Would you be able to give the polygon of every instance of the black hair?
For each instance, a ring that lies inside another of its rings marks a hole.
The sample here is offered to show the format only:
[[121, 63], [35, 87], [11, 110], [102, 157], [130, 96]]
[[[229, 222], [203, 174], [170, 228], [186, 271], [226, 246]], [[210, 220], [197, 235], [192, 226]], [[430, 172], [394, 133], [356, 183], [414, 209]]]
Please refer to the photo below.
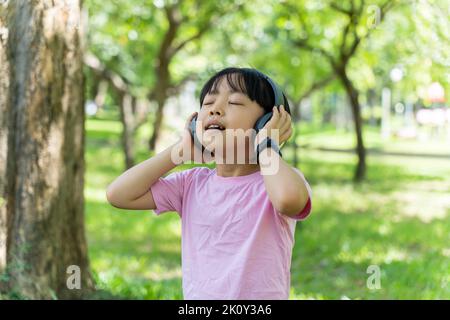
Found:
[[221, 79], [225, 76], [228, 83], [232, 91], [240, 92], [248, 96], [253, 101], [255, 101], [264, 109], [265, 113], [271, 112], [275, 104], [275, 100], [274, 93], [271, 86], [268, 81], [259, 75], [256, 69], [231, 67], [228, 67], [214, 74], [204, 85], [200, 93], [200, 107], [202, 107], [205, 96], [209, 93], [215, 93], [219, 84]]

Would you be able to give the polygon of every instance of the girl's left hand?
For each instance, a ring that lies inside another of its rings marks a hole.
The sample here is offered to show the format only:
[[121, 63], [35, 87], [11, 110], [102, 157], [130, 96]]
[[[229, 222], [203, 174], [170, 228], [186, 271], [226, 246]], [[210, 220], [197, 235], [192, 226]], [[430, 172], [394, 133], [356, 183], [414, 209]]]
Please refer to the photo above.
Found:
[[[273, 107], [273, 115], [263, 128], [259, 131], [256, 137], [256, 145], [268, 136], [278, 144], [279, 146], [290, 138], [292, 134], [292, 126], [291, 117], [289, 113], [285, 109], [282, 104], [279, 111], [277, 107]], [[278, 134], [276, 133], [278, 129]]]

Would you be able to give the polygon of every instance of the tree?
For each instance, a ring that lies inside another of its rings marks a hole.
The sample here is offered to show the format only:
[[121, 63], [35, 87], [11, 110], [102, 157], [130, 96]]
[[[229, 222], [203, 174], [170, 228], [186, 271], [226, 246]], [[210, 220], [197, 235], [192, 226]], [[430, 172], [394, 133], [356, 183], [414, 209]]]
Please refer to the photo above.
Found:
[[[371, 33], [381, 22], [390, 8], [394, 5], [396, 1], [385, 1], [378, 5], [373, 4], [369, 5], [363, 0], [352, 0], [341, 4], [332, 1], [328, 1], [324, 3], [286, 2], [284, 6], [287, 15], [293, 19], [296, 27], [288, 31], [292, 44], [299, 49], [321, 57], [323, 61], [329, 65], [331, 70], [340, 82], [346, 93], [351, 107], [357, 144], [356, 149], [358, 161], [354, 176], [354, 181], [360, 181], [364, 179], [366, 174], [366, 151], [363, 139], [361, 110], [358, 90], [349, 76], [349, 63], [356, 54], [358, 48], [363, 40], [369, 37]], [[371, 21], [364, 15], [372, 11]]]
[[109, 89], [107, 88], [102, 89], [102, 82], [111, 88], [113, 92], [116, 101], [118, 101], [120, 114], [120, 119], [123, 125], [121, 141], [125, 156], [125, 168], [130, 168], [135, 165], [134, 156], [134, 145], [133, 141], [137, 129], [147, 121], [148, 109], [146, 105], [137, 105], [138, 96], [133, 95], [130, 87], [121, 76], [114, 72], [107, 69], [96, 56], [88, 52], [84, 56], [84, 63], [92, 72], [96, 81], [93, 89], [96, 101], [103, 99], [105, 98], [98, 97], [107, 93], [100, 91]]
[[[2, 73], [0, 84], [0, 146], [1, 154], [0, 177], [0, 271], [1, 291], [7, 290], [20, 297], [35, 298], [67, 298], [78, 297], [93, 288], [93, 281], [90, 273], [85, 235], [83, 186], [85, 165], [84, 160], [84, 106], [80, 17], [80, 0], [54, 2], [50, 0], [35, 1], [15, 0], [0, 6], [0, 27], [2, 31], [0, 47], [0, 66]], [[75, 278], [74, 287], [69, 284], [71, 276]]]
[[[119, 0], [111, 3], [95, 0], [88, 0], [87, 5], [91, 14], [91, 31], [89, 43], [90, 51], [100, 60], [107, 71], [120, 77], [130, 90], [127, 94], [132, 96], [141, 95], [156, 103], [156, 109], [152, 117], [147, 120], [151, 122], [153, 130], [148, 142], [150, 150], [154, 150], [160, 133], [166, 101], [170, 96], [179, 92], [182, 87], [187, 81], [196, 79], [193, 69], [197, 71], [194, 64], [190, 63], [190, 59], [179, 60], [175, 61], [178, 55], [184, 51], [189, 51], [191, 57], [196, 55], [195, 50], [200, 41], [212, 26], [228, 14], [239, 9], [241, 5], [234, 1], [205, 1], [191, 0], [162, 2], [156, 1], [149, 5], [144, 1], [140, 0], [132, 1]], [[109, 17], [105, 20], [97, 17], [98, 12]], [[118, 100], [118, 105], [128, 101], [128, 99]], [[122, 95], [116, 90], [115, 97]], [[114, 91], [117, 86], [110, 86]], [[128, 145], [132, 144], [131, 140]]]
[[[361, 67], [350, 74], [360, 90], [373, 89], [381, 93], [382, 88], [395, 86], [395, 94], [393, 98], [393, 104], [400, 96], [402, 101], [413, 103], [424, 98], [424, 94], [431, 83], [437, 81], [446, 88], [446, 93], [450, 88], [450, 82], [447, 74], [444, 70], [448, 69], [448, 53], [450, 49], [450, 36], [444, 31], [450, 29], [450, 22], [447, 18], [450, 13], [450, 8], [445, 0], [421, 1], [403, 2], [392, 11], [389, 17], [377, 31], [377, 36], [371, 38], [363, 44], [352, 69], [357, 66], [366, 65], [371, 66], [366, 72], [362, 72]], [[404, 77], [397, 83], [393, 83], [390, 77], [390, 71], [395, 68], [402, 70]]]

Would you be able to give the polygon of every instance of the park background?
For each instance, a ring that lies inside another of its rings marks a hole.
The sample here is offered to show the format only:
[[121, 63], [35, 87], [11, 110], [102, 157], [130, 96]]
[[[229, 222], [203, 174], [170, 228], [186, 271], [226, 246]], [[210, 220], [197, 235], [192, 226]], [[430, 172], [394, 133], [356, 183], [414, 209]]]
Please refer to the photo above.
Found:
[[[126, 169], [166, 148], [177, 139], [188, 115], [199, 109], [198, 93], [203, 84], [214, 72], [229, 66], [254, 67], [268, 74], [282, 86], [290, 101], [295, 133], [283, 149], [284, 159], [303, 172], [314, 190], [312, 216], [297, 225], [291, 272], [291, 299], [450, 299], [450, 120], [449, 97], [450, 7], [446, 0], [375, 1], [287, 0], [281, 1], [101, 0], [4, 0], [0, 2], [0, 299], [25, 299], [108, 298], [121, 299], [182, 299], [181, 276], [181, 223], [175, 212], [156, 217], [153, 212], [114, 209], [105, 199], [106, 186]], [[81, 289], [68, 288], [68, 268], [73, 264], [81, 269]], [[373, 272], [379, 272], [379, 282], [373, 282]], [[186, 164], [174, 170], [192, 167]]]

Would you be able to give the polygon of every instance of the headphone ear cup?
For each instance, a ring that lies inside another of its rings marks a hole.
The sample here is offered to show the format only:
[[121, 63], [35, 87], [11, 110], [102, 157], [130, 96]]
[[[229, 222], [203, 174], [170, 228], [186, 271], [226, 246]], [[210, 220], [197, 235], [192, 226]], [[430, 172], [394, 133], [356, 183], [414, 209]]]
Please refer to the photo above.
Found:
[[201, 143], [196, 133], [196, 129], [197, 115], [191, 120], [189, 127], [191, 135], [193, 139], [194, 143], [198, 148], [202, 150], [202, 152], [204, 151], [204, 147]]
[[189, 129], [190, 127], [190, 132], [194, 140], [196, 137], [196, 124], [197, 116], [196, 116], [191, 120], [190, 124]]
[[269, 112], [260, 117], [255, 124], [254, 128], [257, 134], [261, 129], [262, 129], [271, 118], [273, 114], [272, 112]]

